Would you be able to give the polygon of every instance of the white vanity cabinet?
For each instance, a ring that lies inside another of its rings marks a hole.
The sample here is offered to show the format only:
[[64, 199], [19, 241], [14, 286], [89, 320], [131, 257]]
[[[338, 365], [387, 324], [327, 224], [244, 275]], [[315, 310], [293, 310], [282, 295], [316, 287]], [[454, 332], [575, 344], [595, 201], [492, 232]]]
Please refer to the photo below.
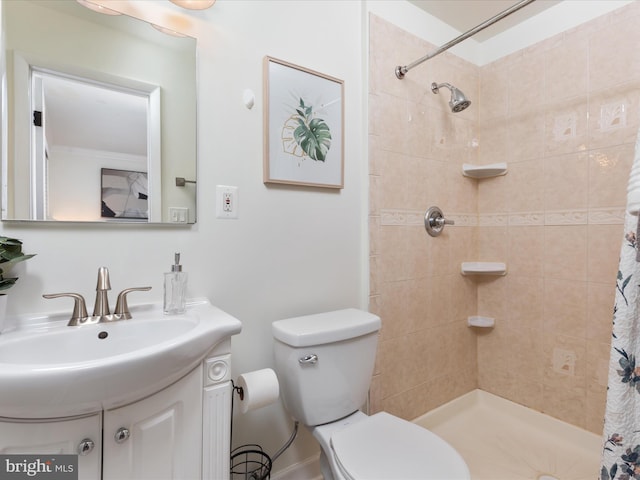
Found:
[[0, 454], [41, 454], [45, 455], [66, 454], [78, 454], [78, 462], [79, 480], [93, 480], [101, 478], [102, 443], [101, 412], [89, 416], [60, 420], [45, 421], [41, 420], [24, 420], [0, 419]]
[[208, 360], [206, 372], [201, 364], [180, 380], [160, 391], [134, 403], [86, 416], [56, 420], [40, 420], [0, 419], [0, 454], [78, 454], [79, 480], [209, 480], [226, 478], [229, 471], [229, 450], [231, 385], [229, 379], [229, 355]]
[[159, 392], [141, 400], [119, 408], [104, 411], [87, 417], [56, 421], [12, 420], [0, 421], [0, 452], [7, 454], [16, 453], [39, 454], [78, 454], [79, 478], [83, 480], [166, 480], [201, 479], [202, 461], [202, 427], [203, 369], [200, 365], [185, 377]]
[[104, 412], [103, 480], [184, 479], [198, 479], [201, 475], [201, 452], [200, 448], [202, 433], [202, 367], [200, 366], [184, 378], [160, 392], [142, 400], [126, 406]]
[[112, 321], [69, 328], [67, 314], [26, 319], [22, 328], [0, 334], [0, 454], [58, 455], [65, 454], [77, 455], [80, 480], [223, 480], [229, 477], [232, 385], [231, 378], [231, 336], [241, 332], [241, 322], [213, 305], [206, 299], [194, 299], [188, 304], [186, 313], [179, 315], [164, 315], [161, 303], [132, 307], [133, 321]]

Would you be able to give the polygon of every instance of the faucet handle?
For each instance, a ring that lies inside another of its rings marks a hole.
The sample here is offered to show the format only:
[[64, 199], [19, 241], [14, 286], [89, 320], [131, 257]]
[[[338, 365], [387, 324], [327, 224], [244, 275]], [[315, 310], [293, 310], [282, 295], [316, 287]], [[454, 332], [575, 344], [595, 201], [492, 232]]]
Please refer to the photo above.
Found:
[[127, 302], [127, 294], [133, 291], [149, 291], [152, 287], [140, 287], [128, 288], [123, 290], [118, 294], [114, 315], [118, 315], [122, 319], [130, 319], [131, 316]]
[[43, 294], [43, 297], [47, 299], [51, 299], [63, 297], [70, 297], [74, 299], [74, 307], [73, 312], [68, 324], [69, 326], [73, 326], [77, 325], [88, 318], [88, 313], [87, 313], [85, 300], [83, 296], [79, 294], [75, 293], [58, 293], [56, 294]]

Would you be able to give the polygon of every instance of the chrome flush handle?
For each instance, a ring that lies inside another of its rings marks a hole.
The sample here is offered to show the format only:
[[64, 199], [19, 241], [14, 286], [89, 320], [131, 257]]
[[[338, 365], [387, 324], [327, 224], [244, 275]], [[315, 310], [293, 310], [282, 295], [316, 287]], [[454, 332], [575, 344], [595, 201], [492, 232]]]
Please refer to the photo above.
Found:
[[316, 364], [318, 361], [318, 356], [315, 354], [308, 354], [310, 355], [306, 355], [303, 357], [299, 358], [298, 362], [302, 365]]

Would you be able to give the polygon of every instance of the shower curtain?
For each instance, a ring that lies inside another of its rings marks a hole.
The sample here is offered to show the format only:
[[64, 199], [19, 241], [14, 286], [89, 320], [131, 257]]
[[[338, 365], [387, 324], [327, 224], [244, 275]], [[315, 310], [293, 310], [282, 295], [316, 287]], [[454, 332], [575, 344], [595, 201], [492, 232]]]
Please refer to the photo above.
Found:
[[616, 292], [613, 316], [613, 328], [603, 440], [603, 448], [600, 480], [640, 480], [640, 294], [640, 226], [638, 212], [640, 208], [640, 131], [635, 148], [635, 156], [629, 181], [627, 207], [625, 215], [625, 230], [620, 256], [620, 263], [616, 283]]

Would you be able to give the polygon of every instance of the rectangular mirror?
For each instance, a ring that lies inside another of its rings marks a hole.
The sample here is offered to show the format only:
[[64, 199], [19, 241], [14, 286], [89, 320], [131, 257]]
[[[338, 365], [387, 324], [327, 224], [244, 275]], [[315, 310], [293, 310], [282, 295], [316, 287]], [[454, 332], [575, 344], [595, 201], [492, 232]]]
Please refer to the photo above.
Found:
[[23, 221], [120, 222], [142, 224], [167, 223], [196, 223], [196, 40], [190, 37], [169, 35], [150, 23], [124, 15], [107, 15], [90, 10], [74, 0], [22, 0], [18, 2], [2, 2], [3, 37], [2, 200], [2, 219]]

